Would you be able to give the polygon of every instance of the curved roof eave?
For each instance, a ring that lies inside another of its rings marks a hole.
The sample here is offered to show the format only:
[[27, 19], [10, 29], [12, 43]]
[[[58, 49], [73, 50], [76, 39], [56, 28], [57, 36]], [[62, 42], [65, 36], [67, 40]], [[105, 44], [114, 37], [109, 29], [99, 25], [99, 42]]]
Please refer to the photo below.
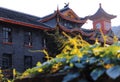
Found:
[[109, 14], [105, 11], [104, 10], [101, 6], [101, 3], [100, 6], [96, 13], [90, 16], [89, 19], [92, 20], [96, 19], [97, 18], [104, 17], [110, 19], [116, 18], [116, 15], [113, 15]]
[[19, 25], [25, 26], [38, 29], [45, 30], [51, 30], [51, 28], [47, 28], [47, 26], [41, 26], [43, 25], [39, 26], [41, 25], [36, 25], [24, 22], [14, 20], [1, 17], [0, 16], [0, 21], [9, 23]]
[[88, 20], [87, 19], [81, 20], [77, 20], [66, 17], [63, 15], [61, 13], [59, 10], [55, 11], [55, 13], [48, 16], [50, 17], [47, 17], [42, 20], [42, 19], [38, 21], [43, 22], [45, 22], [55, 17], [56, 15], [57, 17], [57, 14], [62, 18], [69, 21], [77, 23], [84, 23]]
[[89, 33], [85, 33], [82, 29], [75, 29], [77, 28], [69, 29], [66, 28], [62, 25], [58, 24], [58, 25], [60, 28], [61, 29], [64, 31], [71, 33], [74, 32], [78, 32], [85, 36], [91, 36], [95, 33], [93, 32]]

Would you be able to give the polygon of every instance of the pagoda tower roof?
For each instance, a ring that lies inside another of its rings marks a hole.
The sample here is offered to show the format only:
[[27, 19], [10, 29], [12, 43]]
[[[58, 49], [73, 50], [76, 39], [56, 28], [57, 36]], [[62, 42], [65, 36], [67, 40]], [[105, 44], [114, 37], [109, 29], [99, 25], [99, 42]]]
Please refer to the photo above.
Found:
[[109, 14], [105, 11], [104, 10], [101, 5], [101, 2], [99, 5], [99, 8], [96, 13], [90, 16], [89, 19], [92, 20], [104, 17], [105, 18], [110, 20], [111, 19], [116, 18], [116, 15], [113, 15]]

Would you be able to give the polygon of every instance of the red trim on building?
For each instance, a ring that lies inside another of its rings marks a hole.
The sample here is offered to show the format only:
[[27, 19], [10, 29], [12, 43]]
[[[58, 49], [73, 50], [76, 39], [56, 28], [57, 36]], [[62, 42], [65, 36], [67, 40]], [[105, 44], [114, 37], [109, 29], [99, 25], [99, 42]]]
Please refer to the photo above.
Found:
[[3, 44], [8, 45], [12, 45], [14, 43], [10, 42], [3, 42]]
[[14, 24], [25, 26], [38, 29], [45, 30], [51, 30], [51, 28], [47, 28], [43, 26], [36, 25], [24, 22], [14, 20], [1, 17], [0, 16], [0, 21], [1, 21]]

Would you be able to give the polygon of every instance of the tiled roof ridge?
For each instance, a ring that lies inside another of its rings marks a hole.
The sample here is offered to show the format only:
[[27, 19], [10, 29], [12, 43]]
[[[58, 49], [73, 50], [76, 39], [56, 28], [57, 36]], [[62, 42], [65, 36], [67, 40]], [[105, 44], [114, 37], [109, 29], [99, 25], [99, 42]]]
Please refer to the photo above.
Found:
[[0, 7], [0, 11], [2, 9], [6, 11], [9, 11], [10, 12], [19, 14], [27, 16], [36, 18], [40, 18], [40, 17], [33, 15], [22, 12], [15, 10], [10, 9], [8, 8]]

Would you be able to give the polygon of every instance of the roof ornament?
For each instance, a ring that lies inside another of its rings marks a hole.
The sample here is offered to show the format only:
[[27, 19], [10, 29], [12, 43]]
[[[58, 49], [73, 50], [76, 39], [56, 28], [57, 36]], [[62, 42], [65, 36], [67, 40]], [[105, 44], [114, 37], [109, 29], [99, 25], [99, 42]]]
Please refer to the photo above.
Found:
[[101, 3], [99, 3], [99, 7], [101, 8]]
[[69, 2], [67, 3], [63, 3], [65, 4], [64, 8], [69, 7]]
[[59, 10], [59, 6], [57, 4], [57, 12]]

